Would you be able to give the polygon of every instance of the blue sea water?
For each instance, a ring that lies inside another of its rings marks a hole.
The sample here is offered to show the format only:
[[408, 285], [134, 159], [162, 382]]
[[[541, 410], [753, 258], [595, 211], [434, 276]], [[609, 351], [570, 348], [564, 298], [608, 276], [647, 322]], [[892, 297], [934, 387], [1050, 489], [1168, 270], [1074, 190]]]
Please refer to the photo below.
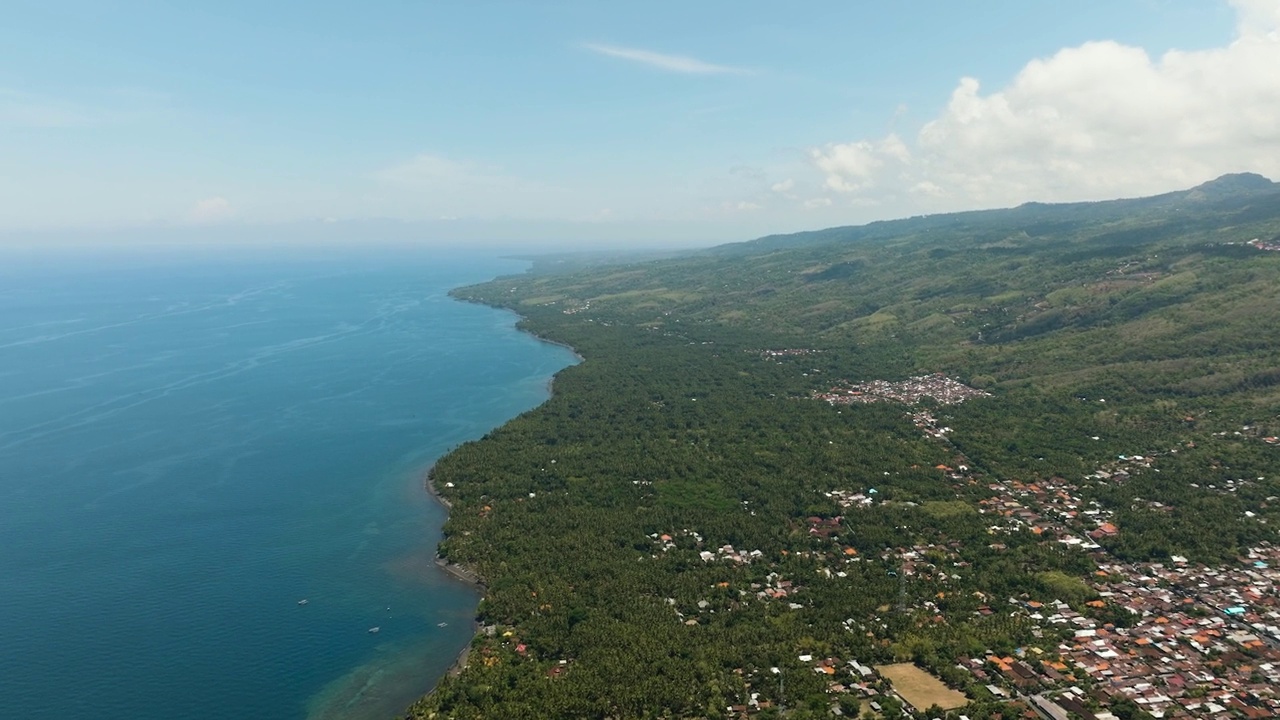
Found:
[[251, 254], [38, 255], [0, 262], [0, 719], [391, 718], [435, 683], [470, 638], [477, 594], [431, 562], [445, 512], [423, 491], [422, 475], [435, 457], [545, 400], [549, 376], [574, 361], [571, 352], [515, 331], [513, 314], [448, 299], [448, 288], [523, 269], [517, 261], [403, 250]]

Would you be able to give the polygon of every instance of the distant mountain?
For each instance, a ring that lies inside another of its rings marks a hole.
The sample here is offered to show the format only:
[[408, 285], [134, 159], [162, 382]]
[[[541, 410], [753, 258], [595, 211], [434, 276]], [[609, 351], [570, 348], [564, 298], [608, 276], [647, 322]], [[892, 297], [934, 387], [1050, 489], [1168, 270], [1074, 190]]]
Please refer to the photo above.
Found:
[[1240, 191], [1268, 191], [1275, 190], [1280, 185], [1257, 173], [1242, 173], [1226, 174], [1214, 180], [1207, 182], [1196, 188], [1203, 190], [1211, 188], [1228, 189]]
[[939, 214], [787, 234], [772, 235], [749, 241], [718, 246], [707, 252], [719, 255], [756, 254], [800, 247], [902, 238], [939, 230], [996, 236], [1024, 231], [1028, 236], [1055, 235], [1086, 227], [1114, 223], [1161, 223], [1175, 218], [1182, 209], [1192, 203], [1200, 221], [1213, 225], [1233, 220], [1251, 221], [1280, 214], [1280, 185], [1256, 173], [1237, 173], [1225, 175], [1190, 189], [1146, 197], [1093, 202], [1055, 203], [1028, 202], [1014, 208]]
[[1259, 195], [1280, 191], [1280, 185], [1259, 174], [1253, 173], [1237, 173], [1224, 175], [1176, 195], [1180, 195], [1187, 200], [1209, 200], [1226, 198], [1237, 196]]
[[[938, 367], [963, 368], [977, 349], [1016, 345], [1028, 354], [1025, 367], [1000, 366], [998, 353], [970, 372], [1012, 382], [1070, 375], [1072, 387], [1141, 358], [1151, 369], [1137, 385], [1168, 395], [1234, 394], [1259, 384], [1253, 380], [1280, 364], [1280, 309], [1280, 231], [1280, 185], [1256, 174], [1231, 174], [1186, 190], [1142, 198], [1063, 204], [1028, 203], [1015, 208], [934, 215], [767, 237], [676, 258], [539, 278], [522, 289], [529, 298], [609, 322], [649, 327], [715, 325], [741, 339], [760, 332], [804, 346], [910, 348], [910, 352], [889, 351], [886, 357], [913, 358], [897, 374]], [[519, 313], [533, 312], [529, 305], [515, 304]]]

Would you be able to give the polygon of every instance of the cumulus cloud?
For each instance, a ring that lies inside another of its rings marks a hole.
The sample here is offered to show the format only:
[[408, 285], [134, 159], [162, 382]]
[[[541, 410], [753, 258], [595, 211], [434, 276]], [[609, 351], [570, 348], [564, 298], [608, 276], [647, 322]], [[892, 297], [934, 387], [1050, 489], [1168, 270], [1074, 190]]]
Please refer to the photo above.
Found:
[[910, 162], [910, 153], [903, 142], [894, 133], [875, 143], [865, 140], [841, 144], [833, 144], [811, 151], [812, 160], [826, 175], [826, 186], [838, 192], [852, 193], [872, 187], [888, 168]]
[[1236, 38], [1226, 47], [1199, 51], [1171, 50], [1154, 59], [1144, 49], [1107, 41], [1086, 43], [1028, 63], [1007, 86], [986, 94], [976, 78], [961, 79], [941, 114], [921, 127], [910, 146], [896, 135], [828, 145], [811, 150], [811, 160], [835, 196], [888, 199], [938, 208], [1012, 204], [1028, 200], [1083, 200], [1152, 193], [1185, 187], [1228, 172], [1253, 171], [1280, 178], [1280, 13], [1277, 0], [1233, 0], [1238, 19]]
[[776, 183], [771, 186], [771, 190], [776, 193], [782, 194], [786, 194], [792, 191], [795, 186], [795, 181], [789, 178], [783, 181]]
[[1280, 34], [1280, 4], [1272, 0], [1231, 0], [1231, 5], [1236, 8], [1238, 19], [1237, 29], [1241, 36], [1259, 36], [1268, 37], [1274, 41]]
[[586, 43], [582, 47], [598, 54], [630, 61], [661, 70], [684, 74], [746, 74], [746, 69], [710, 63], [693, 57], [664, 54], [646, 50], [604, 44]]
[[229, 219], [234, 213], [234, 209], [228, 200], [220, 196], [216, 196], [197, 201], [188, 214], [188, 220], [197, 223], [211, 223]]

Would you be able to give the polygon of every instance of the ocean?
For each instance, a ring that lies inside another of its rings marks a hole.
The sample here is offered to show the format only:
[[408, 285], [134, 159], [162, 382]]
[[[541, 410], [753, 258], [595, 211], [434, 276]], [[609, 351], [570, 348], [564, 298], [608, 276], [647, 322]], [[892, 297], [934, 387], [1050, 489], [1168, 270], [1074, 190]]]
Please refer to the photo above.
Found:
[[438, 680], [471, 638], [477, 591], [445, 574], [432, 560], [446, 512], [423, 490], [423, 474], [435, 458], [545, 400], [550, 376], [575, 361], [571, 352], [514, 330], [514, 314], [448, 299], [449, 288], [523, 270], [522, 262], [436, 251], [302, 249], [272, 252], [54, 252], [0, 258], [0, 719], [392, 719]]

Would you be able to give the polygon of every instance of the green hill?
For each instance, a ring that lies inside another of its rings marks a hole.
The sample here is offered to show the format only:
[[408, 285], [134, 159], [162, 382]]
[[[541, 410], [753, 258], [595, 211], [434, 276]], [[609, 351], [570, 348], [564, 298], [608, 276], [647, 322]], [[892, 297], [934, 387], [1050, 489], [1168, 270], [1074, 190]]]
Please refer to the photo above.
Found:
[[[1175, 561], [1221, 568], [1274, 540], [1280, 517], [1280, 251], [1280, 186], [1256, 175], [1230, 175], [1186, 191], [1148, 198], [950, 214], [766, 238], [683, 257], [505, 278], [456, 291], [457, 297], [514, 309], [529, 331], [576, 348], [585, 362], [558, 375], [552, 400], [440, 461], [434, 479], [453, 505], [441, 553], [488, 579], [479, 635], [466, 669], [414, 708], [414, 717], [828, 717], [833, 706], [856, 713], [859, 699], [877, 702], [885, 718], [906, 712], [881, 677], [859, 684], [846, 663], [915, 662], [970, 698], [962, 712], [975, 719], [1011, 712], [962, 661], [1031, 647], [1068, 663], [1072, 626], [1048, 623], [1034, 607], [1060, 607], [1099, 626], [1147, 622], [1121, 608], [1129, 578]], [[1123, 717], [1144, 716], [1124, 696], [1094, 698]], [[1081, 669], [1077, 678], [1036, 680], [1041, 689], [1094, 684]], [[838, 663], [839, 683], [820, 663]]]

